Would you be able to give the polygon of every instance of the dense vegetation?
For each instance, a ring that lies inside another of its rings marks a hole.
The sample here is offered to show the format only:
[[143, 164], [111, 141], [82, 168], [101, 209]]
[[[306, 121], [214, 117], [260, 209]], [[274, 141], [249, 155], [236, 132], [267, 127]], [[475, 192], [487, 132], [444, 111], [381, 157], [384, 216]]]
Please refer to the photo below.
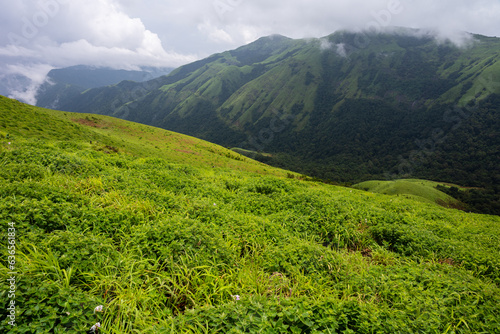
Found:
[[[0, 97], [0, 221], [4, 230], [13, 222], [16, 230], [16, 269], [19, 274], [16, 289], [16, 327], [10, 327], [5, 320], [9, 300], [3, 288], [0, 297], [1, 332], [20, 333], [50, 332], [80, 333], [101, 322], [100, 333], [244, 333], [495, 333], [500, 331], [500, 217], [473, 214], [407, 199], [301, 180], [302, 176], [257, 163], [226, 149], [188, 137], [103, 116], [82, 115], [37, 109]], [[6, 257], [2, 251], [0, 274], [3, 283], [8, 273]], [[97, 305], [104, 305], [103, 313], [93, 311]], [[2, 245], [6, 245], [7, 233], [1, 233]]]
[[271, 154], [260, 156], [266, 163], [340, 183], [354, 183], [374, 179], [385, 180], [411, 177], [430, 179], [486, 189], [481, 193], [483, 212], [500, 213], [493, 202], [499, 201], [498, 148], [500, 77], [500, 39], [475, 35], [467, 47], [459, 48], [449, 42], [437, 42], [432, 36], [416, 31], [402, 29], [394, 33], [366, 34], [339, 32], [321, 39], [294, 40], [281, 36], [266, 37], [235, 50], [224, 52], [184, 66], [161, 78], [145, 83], [123, 83], [109, 87], [93, 89], [58, 103], [63, 110], [110, 115], [191, 135], [226, 146]]
[[469, 189], [460, 189], [456, 187], [437, 186], [437, 189], [449, 195], [465, 204], [464, 210], [472, 212], [495, 214], [500, 215], [500, 196], [499, 194], [500, 190], [498, 186], [494, 187], [488, 187], [485, 189], [479, 189], [475, 188]]

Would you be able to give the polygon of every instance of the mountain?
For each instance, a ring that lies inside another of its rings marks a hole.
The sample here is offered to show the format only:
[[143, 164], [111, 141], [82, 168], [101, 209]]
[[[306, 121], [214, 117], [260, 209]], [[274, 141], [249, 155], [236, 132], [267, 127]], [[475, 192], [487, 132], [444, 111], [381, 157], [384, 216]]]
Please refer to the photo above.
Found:
[[195, 136], [229, 147], [237, 147], [248, 151], [267, 163], [338, 182], [358, 182], [371, 179], [387, 179], [416, 177], [450, 182], [465, 186], [483, 187], [500, 184], [500, 177], [498, 173], [500, 140], [498, 135], [500, 99], [500, 39], [471, 34], [469, 42], [460, 47], [420, 31], [400, 28], [390, 33], [364, 33], [338, 32], [320, 39], [295, 40], [278, 35], [262, 38], [248, 45], [180, 67], [167, 76], [143, 83], [124, 82], [110, 87], [90, 89], [60, 105], [63, 110], [110, 115]]
[[[85, 333], [98, 322], [103, 333], [500, 333], [500, 217], [468, 213], [398, 196], [389, 196], [315, 182], [294, 173], [259, 163], [215, 144], [181, 134], [102, 115], [74, 113], [42, 109], [0, 96], [0, 219], [5, 226], [0, 238], [8, 253], [0, 264], [0, 278], [9, 287], [0, 291], [0, 333], [48, 332], [53, 333]], [[423, 186], [424, 197], [430, 192], [430, 184], [414, 180]]]
[[116, 84], [123, 81], [132, 81], [141, 82], [150, 80], [172, 72], [172, 68], [161, 68], [145, 67], [140, 70], [119, 70], [110, 68], [79, 65], [65, 68], [51, 70], [47, 76], [47, 82], [39, 88], [36, 95], [37, 101], [37, 106], [52, 108], [57, 109], [59, 105], [64, 104], [73, 97], [78, 95], [88, 89]]

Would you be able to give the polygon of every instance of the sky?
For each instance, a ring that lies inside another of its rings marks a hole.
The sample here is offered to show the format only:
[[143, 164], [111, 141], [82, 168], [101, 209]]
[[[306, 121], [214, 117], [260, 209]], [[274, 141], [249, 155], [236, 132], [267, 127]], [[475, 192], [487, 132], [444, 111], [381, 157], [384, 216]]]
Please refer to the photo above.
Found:
[[[432, 29], [441, 37], [460, 41], [462, 31], [490, 36], [500, 36], [500, 0], [327, 0], [105, 0], [0, 0], [2, 4], [0, 15], [0, 82], [5, 86], [10, 86], [10, 96], [34, 103], [34, 93], [51, 69], [79, 65], [105, 66], [122, 69], [137, 69], [141, 66], [176, 67], [211, 55], [247, 44], [263, 36], [278, 34], [293, 38], [320, 38], [342, 29], [355, 30], [380, 29], [391, 26]], [[19, 88], [19, 76], [27, 77]]]

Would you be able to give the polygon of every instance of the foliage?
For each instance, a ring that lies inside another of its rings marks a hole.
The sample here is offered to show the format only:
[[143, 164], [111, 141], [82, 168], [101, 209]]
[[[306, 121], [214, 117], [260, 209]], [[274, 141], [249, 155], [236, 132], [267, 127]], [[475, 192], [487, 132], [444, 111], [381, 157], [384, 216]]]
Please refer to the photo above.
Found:
[[[5, 230], [11, 221], [16, 225], [16, 267], [19, 279], [16, 286], [17, 326], [12, 328], [2, 320], [0, 331], [14, 333], [45, 332], [81, 333], [97, 322], [101, 323], [100, 333], [233, 333], [252, 332], [275, 333], [468, 333], [500, 331], [500, 219], [495, 216], [473, 214], [416, 201], [303, 180], [291, 173], [245, 159], [234, 159], [237, 153], [199, 141], [164, 131], [109, 118], [97, 118], [91, 125], [78, 122], [81, 116], [26, 107], [1, 97], [3, 119], [8, 119], [5, 110], [19, 121], [0, 130], [13, 135], [0, 141], [2, 172], [0, 176], [0, 222]], [[0, 316], [5, 319], [9, 299], [3, 289], [0, 295]], [[2, 282], [8, 277], [7, 258], [2, 255], [0, 270]], [[93, 126], [95, 122], [106, 122], [107, 129]], [[178, 149], [200, 153], [179, 155]], [[104, 305], [103, 313], [93, 311], [97, 305]], [[0, 238], [6, 244], [7, 236], [4, 232]], [[59, 130], [50, 126], [52, 121], [58, 124]], [[34, 126], [46, 123], [39, 131]]]

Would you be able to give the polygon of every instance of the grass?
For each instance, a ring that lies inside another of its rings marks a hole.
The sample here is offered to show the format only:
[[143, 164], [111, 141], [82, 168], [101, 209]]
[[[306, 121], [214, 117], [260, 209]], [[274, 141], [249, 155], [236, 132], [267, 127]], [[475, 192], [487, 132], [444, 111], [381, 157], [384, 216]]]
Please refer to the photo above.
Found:
[[10, 131], [3, 130], [4, 135], [17, 136], [21, 139], [27, 137], [45, 140], [77, 140], [79, 145], [108, 153], [122, 153], [139, 157], [153, 157], [163, 159], [173, 163], [188, 164], [192, 166], [203, 166], [220, 167], [238, 170], [255, 172], [267, 175], [285, 176], [288, 172], [259, 163], [220, 146], [188, 136], [153, 127], [106, 116], [87, 114], [79, 114], [38, 108], [23, 104], [3, 97], [0, 103], [1, 112], [0, 126]]
[[[0, 323], [0, 331], [12, 333], [82, 333], [100, 321], [100, 333], [466, 333], [494, 333], [500, 331], [500, 220], [498, 216], [476, 215], [414, 200], [290, 178], [290, 173], [258, 163], [218, 146], [173, 133], [106, 117], [48, 111], [0, 97], [0, 222], [5, 230], [14, 222], [16, 245], [16, 328], [4, 321]], [[7, 314], [7, 290], [0, 291], [0, 313], [4, 320]], [[7, 257], [2, 255], [0, 271], [2, 281], [8, 277]], [[1, 234], [2, 246], [7, 244], [7, 234]], [[97, 305], [104, 305], [103, 312], [93, 312]]]
[[449, 187], [453, 186], [460, 187], [455, 185], [432, 181], [416, 179], [400, 179], [402, 180], [384, 181], [366, 181], [353, 185], [353, 188], [371, 192], [395, 196], [401, 196], [423, 202], [428, 203], [434, 203], [442, 206], [456, 208], [463, 207], [463, 204], [459, 201], [435, 188], [439, 185]]

